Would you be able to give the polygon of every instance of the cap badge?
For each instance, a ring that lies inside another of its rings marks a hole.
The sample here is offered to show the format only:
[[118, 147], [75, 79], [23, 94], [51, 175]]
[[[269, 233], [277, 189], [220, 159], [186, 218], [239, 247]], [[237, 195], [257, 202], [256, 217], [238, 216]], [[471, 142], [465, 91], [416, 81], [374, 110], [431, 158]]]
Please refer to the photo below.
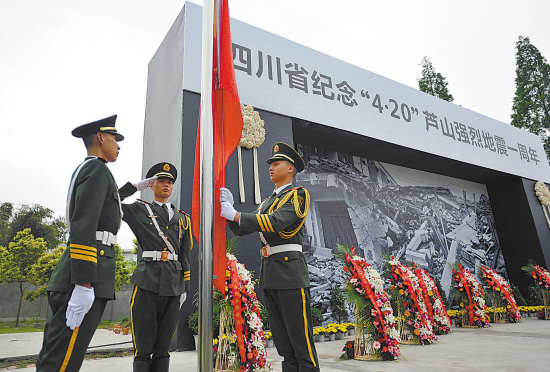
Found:
[[165, 164], [163, 168], [163, 170], [168, 171], [170, 171], [170, 167], [169, 164]]
[[278, 152], [279, 150], [279, 146], [277, 145], [275, 145], [273, 149], [274, 152]]

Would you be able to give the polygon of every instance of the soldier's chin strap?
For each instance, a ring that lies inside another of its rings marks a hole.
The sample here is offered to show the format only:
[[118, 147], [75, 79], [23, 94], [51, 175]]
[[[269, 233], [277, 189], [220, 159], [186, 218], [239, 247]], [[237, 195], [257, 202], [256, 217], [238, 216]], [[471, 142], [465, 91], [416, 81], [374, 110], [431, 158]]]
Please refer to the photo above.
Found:
[[171, 253], [175, 255], [175, 250], [172, 245], [165, 236], [161, 229], [160, 228], [157, 221], [156, 220], [157, 217], [154, 215], [152, 210], [149, 204], [145, 203], [143, 203], [147, 209], [149, 213], [154, 225], [156, 228], [158, 232], [158, 234], [163, 240], [166, 244]]

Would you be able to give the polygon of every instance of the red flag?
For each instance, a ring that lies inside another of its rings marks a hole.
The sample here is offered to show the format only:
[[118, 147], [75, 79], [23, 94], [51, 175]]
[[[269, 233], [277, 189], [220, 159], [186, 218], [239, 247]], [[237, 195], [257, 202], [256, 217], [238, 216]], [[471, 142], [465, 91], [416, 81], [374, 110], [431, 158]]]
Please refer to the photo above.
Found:
[[[234, 70], [231, 37], [228, 4], [228, 0], [217, 0], [215, 8], [214, 37], [212, 102], [213, 118], [213, 220], [213, 264], [214, 286], [224, 294], [227, 264], [226, 251], [226, 230], [227, 220], [220, 216], [219, 189], [226, 186], [226, 175], [225, 168], [230, 156], [235, 150], [240, 141], [243, 126], [243, 122]], [[201, 165], [200, 152], [200, 119], [197, 134], [193, 188], [193, 200], [192, 211], [194, 236], [198, 241], [200, 228], [200, 169]]]

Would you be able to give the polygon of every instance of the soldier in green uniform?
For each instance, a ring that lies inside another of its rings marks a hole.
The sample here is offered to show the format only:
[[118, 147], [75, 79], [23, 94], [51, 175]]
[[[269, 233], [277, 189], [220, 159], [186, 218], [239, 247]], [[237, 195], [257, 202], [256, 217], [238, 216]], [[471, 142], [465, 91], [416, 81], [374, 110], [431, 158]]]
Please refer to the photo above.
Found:
[[273, 194], [262, 202], [254, 213], [238, 213], [233, 206], [233, 196], [228, 189], [222, 188], [220, 197], [221, 207], [221, 216], [229, 220], [229, 226], [235, 235], [244, 235], [259, 231], [262, 244], [261, 253], [260, 284], [263, 294], [269, 322], [278, 353], [284, 357], [282, 372], [319, 371], [318, 359], [313, 341], [312, 323], [310, 301], [310, 286], [307, 262], [302, 252], [305, 219], [308, 212], [310, 200], [308, 191], [301, 187], [293, 187], [292, 181], [296, 173], [303, 170], [305, 166], [303, 159], [292, 147], [279, 141], [272, 146], [272, 156], [268, 161], [271, 181], [276, 185]]
[[172, 192], [173, 184], [177, 178], [177, 170], [172, 164], [164, 162], [155, 165], [149, 170], [145, 179], [133, 185], [128, 183], [120, 189], [122, 199], [149, 186], [153, 191], [155, 200], [151, 203], [139, 200], [131, 204], [121, 204], [124, 213], [123, 220], [130, 226], [138, 241], [138, 262], [131, 280], [135, 286], [131, 300], [131, 316], [134, 353], [133, 372], [163, 372], [169, 370], [169, 346], [177, 326], [179, 310], [190, 289], [190, 271], [189, 252], [193, 245], [190, 218], [186, 213], [175, 208], [168, 200]]
[[43, 343], [36, 366], [38, 371], [45, 372], [79, 371], [88, 346], [102, 317], [107, 301], [115, 299], [115, 253], [116, 235], [120, 227], [122, 211], [116, 183], [106, 164], [116, 161], [120, 147], [116, 143], [124, 138], [115, 128], [116, 115], [104, 119], [77, 127], [72, 133], [75, 137], [83, 138], [88, 156], [73, 174], [67, 198], [67, 215], [66, 220], [69, 232], [67, 247], [53, 272], [48, 285], [48, 300], [51, 312], [44, 329]]

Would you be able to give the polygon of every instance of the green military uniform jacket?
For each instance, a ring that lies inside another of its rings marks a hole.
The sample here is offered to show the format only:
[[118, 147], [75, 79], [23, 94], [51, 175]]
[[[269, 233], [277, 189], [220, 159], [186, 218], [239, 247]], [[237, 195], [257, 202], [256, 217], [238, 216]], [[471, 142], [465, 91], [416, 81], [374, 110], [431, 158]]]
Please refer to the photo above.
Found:
[[[133, 284], [143, 289], [156, 293], [160, 296], [174, 296], [190, 291], [190, 263], [189, 256], [193, 243], [191, 229], [191, 221], [189, 215], [177, 209], [172, 205], [174, 212], [172, 219], [168, 222], [165, 210], [157, 204], [139, 200], [131, 204], [122, 204], [124, 214], [123, 219], [131, 228], [138, 241], [138, 262], [131, 279]], [[143, 251], [170, 251], [165, 242], [159, 235], [145, 204], [149, 204], [160, 228], [174, 249], [178, 257], [178, 261], [154, 261], [150, 257], [142, 258]], [[119, 190], [122, 198], [132, 195], [137, 190], [132, 184], [128, 183]]]
[[70, 225], [67, 247], [53, 272], [48, 285], [48, 291], [67, 292], [72, 292], [75, 284], [86, 283], [91, 283], [94, 288], [96, 298], [115, 299], [115, 251], [114, 246], [102, 244], [96, 237], [96, 231], [106, 231], [116, 234], [119, 229], [121, 221], [121, 207], [116, 183], [104, 160], [96, 157], [87, 157], [76, 177], [74, 173], [72, 179], [74, 185], [71, 195], [68, 195], [68, 221]]
[[[309, 194], [305, 188], [300, 187], [294, 188], [290, 184], [275, 196], [265, 199], [254, 213], [240, 213], [240, 224], [229, 220], [229, 226], [234, 235], [245, 235], [255, 232], [262, 232], [268, 244], [272, 247], [284, 244], [303, 244], [304, 224], [309, 208]], [[294, 251], [285, 251], [287, 252], [276, 253], [262, 259], [260, 267], [260, 289], [292, 289], [310, 287], [309, 274], [306, 259], [302, 252]]]

